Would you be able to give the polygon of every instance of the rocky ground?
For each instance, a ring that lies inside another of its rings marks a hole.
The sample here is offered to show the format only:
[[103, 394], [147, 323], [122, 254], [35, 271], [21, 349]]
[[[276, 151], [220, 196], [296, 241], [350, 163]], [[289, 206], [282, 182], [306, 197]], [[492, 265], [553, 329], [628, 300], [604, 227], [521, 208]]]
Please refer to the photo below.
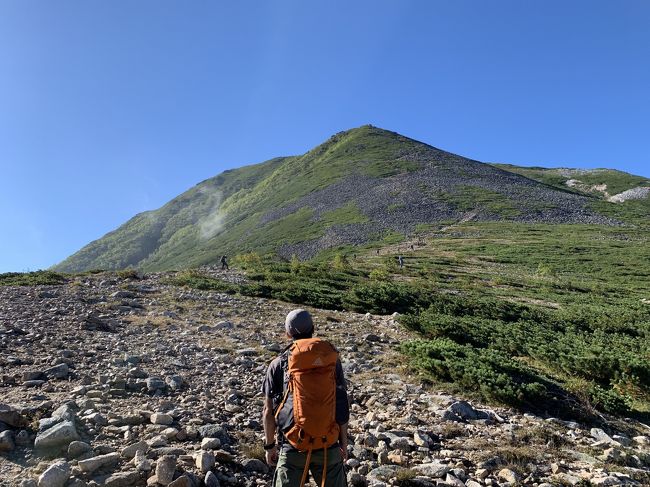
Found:
[[[166, 285], [164, 275], [149, 275], [141, 279], [126, 279], [110, 273], [75, 278], [64, 286], [0, 288], [0, 486], [169, 486], [270, 485], [272, 473], [263, 461], [260, 384], [267, 364], [284, 345], [282, 322], [293, 305], [275, 301], [182, 289]], [[319, 335], [332, 341], [340, 350], [349, 385], [352, 412], [348, 469], [349, 485], [479, 486], [620, 485], [650, 485], [650, 428], [636, 422], [603, 423], [601, 428], [502, 409], [491, 410], [421, 385], [416, 378], [408, 375], [394, 346], [408, 335], [392, 318], [313, 309]], [[235, 274], [226, 274], [227, 279], [242, 279]]]

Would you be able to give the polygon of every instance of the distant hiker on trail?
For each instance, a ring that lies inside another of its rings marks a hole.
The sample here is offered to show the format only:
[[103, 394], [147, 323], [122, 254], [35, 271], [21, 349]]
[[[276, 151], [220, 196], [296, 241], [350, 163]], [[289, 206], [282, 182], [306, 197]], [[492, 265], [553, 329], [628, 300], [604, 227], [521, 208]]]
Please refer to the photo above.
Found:
[[398, 261], [400, 269], [403, 268], [404, 262], [403, 258], [400, 254], [400, 256], [398, 256]]
[[286, 336], [293, 341], [290, 346], [270, 363], [262, 388], [264, 395], [263, 422], [265, 438], [266, 461], [271, 466], [276, 465], [272, 487], [303, 487], [309, 470], [318, 485], [325, 487], [346, 487], [347, 482], [344, 463], [347, 459], [347, 425], [349, 418], [349, 409], [346, 385], [338, 352], [329, 342], [313, 337], [314, 327], [311, 316], [306, 310], [296, 309], [288, 314], [285, 321]]
[[221, 265], [222, 263], [222, 270], [228, 270], [229, 268], [227, 262], [227, 258], [224, 254], [220, 260]]
[[376, 255], [379, 255], [380, 252], [378, 248], [376, 251]]

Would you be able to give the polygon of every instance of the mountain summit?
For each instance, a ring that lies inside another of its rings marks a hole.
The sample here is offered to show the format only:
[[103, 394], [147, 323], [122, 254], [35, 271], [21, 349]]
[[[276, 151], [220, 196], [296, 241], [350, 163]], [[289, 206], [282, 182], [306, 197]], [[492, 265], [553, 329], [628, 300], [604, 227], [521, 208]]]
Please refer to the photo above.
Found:
[[275, 252], [286, 257], [312, 258], [325, 249], [376, 242], [395, 234], [408, 235], [432, 225], [469, 219], [557, 223], [591, 223], [610, 224], [614, 221], [591, 210], [589, 204], [592, 198], [536, 181], [522, 175], [447, 152], [390, 131], [367, 125], [336, 134], [320, 145], [300, 156], [278, 157], [262, 163], [226, 171], [197, 185], [156, 210], [138, 214], [120, 227], [86, 246], [56, 266], [58, 271], [80, 271], [98, 268], [117, 269], [133, 266], [149, 270], [164, 270], [216, 263], [222, 254], [231, 255], [250, 251]]

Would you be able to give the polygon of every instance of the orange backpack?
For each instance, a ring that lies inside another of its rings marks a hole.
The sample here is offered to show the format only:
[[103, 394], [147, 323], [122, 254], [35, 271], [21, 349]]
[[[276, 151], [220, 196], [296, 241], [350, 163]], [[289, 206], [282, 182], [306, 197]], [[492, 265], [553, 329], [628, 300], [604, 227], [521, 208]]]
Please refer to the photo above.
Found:
[[303, 483], [313, 449], [329, 448], [338, 440], [340, 428], [335, 419], [336, 397], [336, 365], [339, 354], [329, 342], [316, 338], [296, 340], [289, 349], [288, 370], [288, 385], [283, 399], [276, 413], [276, 419], [289, 394], [292, 393], [293, 405], [293, 424], [284, 434], [290, 444], [299, 451], [308, 452]]

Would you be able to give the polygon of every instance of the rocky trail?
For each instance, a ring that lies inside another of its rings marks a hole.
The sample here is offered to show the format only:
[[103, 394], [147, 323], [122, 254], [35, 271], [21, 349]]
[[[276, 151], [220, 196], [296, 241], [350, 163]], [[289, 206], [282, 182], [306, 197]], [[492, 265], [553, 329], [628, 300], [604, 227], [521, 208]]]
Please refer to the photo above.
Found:
[[[267, 364], [285, 345], [282, 323], [287, 312], [296, 307], [288, 303], [170, 287], [164, 274], [151, 274], [139, 279], [122, 278], [113, 273], [75, 277], [63, 286], [0, 287], [0, 486], [81, 487], [270, 485], [272, 473], [263, 461], [260, 386]], [[330, 340], [339, 348], [349, 385], [351, 412], [348, 476], [349, 485], [467, 486], [650, 485], [650, 429], [633, 420], [599, 428], [502, 409], [488, 409], [421, 385], [416, 377], [408, 375], [395, 345], [409, 336], [392, 318], [312, 309], [318, 335]], [[236, 273], [226, 273], [228, 279], [242, 279]]]

